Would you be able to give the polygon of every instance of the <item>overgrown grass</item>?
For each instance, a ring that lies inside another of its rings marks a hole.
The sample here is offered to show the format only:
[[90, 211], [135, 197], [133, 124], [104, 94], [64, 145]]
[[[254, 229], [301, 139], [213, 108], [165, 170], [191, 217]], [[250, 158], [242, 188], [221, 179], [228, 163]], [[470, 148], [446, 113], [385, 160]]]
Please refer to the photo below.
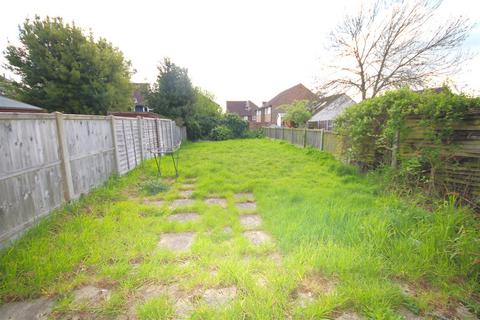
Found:
[[[139, 287], [146, 283], [177, 284], [186, 292], [204, 288], [235, 285], [238, 291], [236, 299], [221, 310], [211, 309], [200, 300], [192, 318], [257, 319], [283, 318], [287, 315], [303, 319], [332, 317], [347, 309], [374, 319], [399, 319], [398, 310], [405, 307], [416, 313], [428, 314], [452, 309], [460, 302], [479, 314], [480, 310], [479, 259], [480, 255], [479, 224], [471, 212], [447, 203], [430, 212], [413, 205], [410, 199], [401, 199], [368, 177], [357, 174], [356, 170], [334, 160], [330, 155], [311, 149], [301, 149], [284, 143], [265, 140], [239, 140], [188, 144], [181, 149], [180, 178], [176, 181], [157, 181], [155, 163], [149, 162], [124, 177], [113, 179], [81, 200], [65, 207], [33, 229], [0, 255], [0, 299], [7, 301], [49, 295], [57, 297], [56, 314], [60, 316], [77, 311], [71, 302], [71, 290], [84, 284], [107, 283], [112, 289], [112, 299], [93, 310], [83, 310], [107, 318], [125, 313]], [[254, 193], [264, 229], [273, 235], [276, 244], [254, 247], [243, 237], [238, 212], [234, 205], [234, 192], [249, 191]], [[201, 221], [182, 224], [168, 221], [166, 217], [171, 213], [167, 206], [157, 207], [142, 203], [141, 199], [177, 199], [182, 183], [188, 178], [196, 178], [195, 205], [179, 211], [197, 211], [201, 216]], [[316, 294], [314, 302], [305, 308], [300, 307], [293, 298], [294, 290], [313, 273], [318, 273], [337, 282], [334, 294]], [[198, 232], [191, 251], [177, 255], [156, 247], [161, 232], [188, 231]], [[173, 314], [172, 303], [167, 297], [161, 296], [136, 307], [137, 316], [144, 319], [168, 318]], [[228, 199], [228, 209], [205, 205], [202, 200], [212, 194]], [[152, 196], [143, 187], [170, 184], [169, 189], [161, 188]], [[283, 257], [280, 267], [268, 257], [278, 251]], [[162, 170], [173, 178], [173, 170], [168, 162], [164, 161]], [[401, 289], [407, 285], [414, 293], [406, 295]], [[225, 234], [223, 228], [229, 225], [233, 231], [231, 235]], [[266, 285], [258, 285], [259, 276], [266, 280]]]

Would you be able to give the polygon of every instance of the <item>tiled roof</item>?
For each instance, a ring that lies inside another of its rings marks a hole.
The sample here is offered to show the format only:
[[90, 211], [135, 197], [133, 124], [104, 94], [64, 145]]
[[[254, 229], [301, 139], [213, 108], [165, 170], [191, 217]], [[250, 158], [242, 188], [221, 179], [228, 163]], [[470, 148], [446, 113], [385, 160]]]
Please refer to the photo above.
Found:
[[251, 116], [256, 109], [258, 109], [258, 106], [253, 103], [252, 101], [248, 100], [246, 101], [227, 101], [226, 104], [226, 108], [227, 112], [239, 114], [241, 116]]
[[317, 96], [311, 91], [302, 84], [301, 83], [283, 91], [267, 102], [265, 106], [270, 106], [274, 109], [282, 105], [290, 104], [297, 100], [303, 100], [312, 101], [317, 100]]

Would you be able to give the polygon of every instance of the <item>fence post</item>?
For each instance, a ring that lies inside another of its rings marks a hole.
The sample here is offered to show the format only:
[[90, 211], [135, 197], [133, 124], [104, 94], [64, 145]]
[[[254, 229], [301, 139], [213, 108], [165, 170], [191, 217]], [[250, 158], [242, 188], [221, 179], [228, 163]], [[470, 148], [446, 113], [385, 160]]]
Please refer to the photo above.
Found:
[[143, 118], [141, 117], [137, 117], [137, 124], [139, 140], [140, 150], [141, 159], [142, 161], [145, 160], [145, 149], [143, 135]]
[[63, 183], [64, 197], [66, 201], [72, 200], [74, 197], [74, 192], [72, 175], [70, 163], [69, 154], [67, 143], [65, 135], [63, 114], [59, 112], [55, 112], [57, 128], [57, 133], [59, 145], [59, 154], [61, 166], [63, 177]]
[[282, 129], [282, 140], [285, 140], [284, 133], [284, 127], [280, 128]]
[[397, 169], [398, 165], [398, 153], [399, 143], [400, 137], [399, 139], [400, 134], [399, 133], [399, 129], [396, 129], [395, 133], [394, 140], [392, 148], [392, 153], [391, 166], [393, 169]]
[[320, 146], [320, 150], [322, 150], [323, 152], [324, 148], [324, 131], [325, 133], [324, 129], [321, 129], [320, 134], [321, 139]]
[[113, 171], [117, 174], [120, 174], [120, 169], [118, 149], [118, 143], [116, 133], [116, 127], [115, 118], [112, 114], [108, 117], [110, 118], [111, 130], [113, 146], [114, 150], [113, 150], [115, 170]]
[[304, 149], [306, 147], [307, 133], [307, 129], [305, 126], [304, 133], [303, 145]]

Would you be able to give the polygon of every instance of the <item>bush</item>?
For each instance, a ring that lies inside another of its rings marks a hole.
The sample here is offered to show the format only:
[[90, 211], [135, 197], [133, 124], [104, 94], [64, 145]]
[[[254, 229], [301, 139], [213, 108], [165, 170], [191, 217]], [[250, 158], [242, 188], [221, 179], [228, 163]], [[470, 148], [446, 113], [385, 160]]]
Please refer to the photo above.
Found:
[[233, 134], [231, 129], [228, 126], [224, 125], [219, 125], [212, 130], [210, 139], [216, 141], [232, 139], [233, 138]]
[[247, 121], [243, 120], [238, 114], [228, 113], [227, 113], [222, 120], [222, 124], [226, 126], [231, 130], [232, 134], [232, 138], [241, 138], [245, 137], [248, 128], [248, 124]]

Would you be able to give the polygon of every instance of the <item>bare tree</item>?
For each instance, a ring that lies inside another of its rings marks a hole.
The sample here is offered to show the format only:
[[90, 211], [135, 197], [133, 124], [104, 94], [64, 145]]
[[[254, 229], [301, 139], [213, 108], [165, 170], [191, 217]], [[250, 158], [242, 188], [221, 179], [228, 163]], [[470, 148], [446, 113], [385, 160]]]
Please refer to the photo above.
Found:
[[472, 27], [468, 20], [462, 17], [458, 17], [445, 21], [435, 22], [437, 10], [441, 4], [441, 0], [387, 0], [377, 1], [367, 8], [363, 5], [354, 15], [348, 15], [344, 19], [330, 35], [330, 47], [335, 57], [335, 63], [329, 66], [335, 70], [335, 77], [324, 84], [323, 89], [336, 90], [354, 89], [360, 92], [363, 100], [370, 97], [374, 97], [383, 91], [408, 85], [415, 88], [422, 88], [431, 79], [456, 73], [467, 57], [460, 49]]

